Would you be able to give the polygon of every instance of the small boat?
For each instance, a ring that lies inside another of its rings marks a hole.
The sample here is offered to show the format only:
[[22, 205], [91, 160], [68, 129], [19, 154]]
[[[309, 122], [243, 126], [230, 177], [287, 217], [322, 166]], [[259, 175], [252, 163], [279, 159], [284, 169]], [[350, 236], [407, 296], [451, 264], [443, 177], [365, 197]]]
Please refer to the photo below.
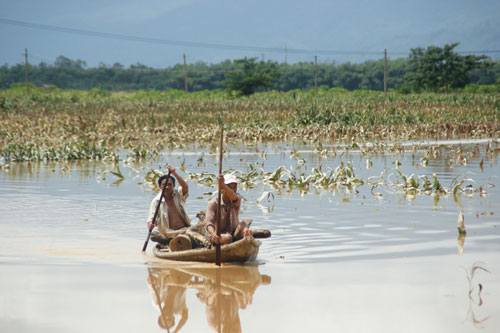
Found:
[[[223, 245], [221, 247], [221, 262], [241, 262], [254, 261], [258, 254], [261, 243], [260, 241], [251, 236], [247, 236], [242, 239], [229, 244]], [[169, 247], [163, 248], [154, 247], [153, 251], [154, 255], [159, 258], [177, 261], [189, 261], [215, 263], [216, 251], [216, 247], [206, 248], [198, 248], [181, 251], [170, 251]]]

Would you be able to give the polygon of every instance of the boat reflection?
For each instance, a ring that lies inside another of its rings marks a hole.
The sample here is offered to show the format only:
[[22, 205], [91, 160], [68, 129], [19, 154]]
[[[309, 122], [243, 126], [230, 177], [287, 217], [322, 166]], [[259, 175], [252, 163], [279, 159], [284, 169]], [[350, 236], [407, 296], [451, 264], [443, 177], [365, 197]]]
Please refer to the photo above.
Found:
[[206, 319], [209, 327], [218, 332], [242, 332], [239, 314], [239, 310], [244, 309], [252, 303], [254, 291], [262, 284], [266, 285], [271, 282], [271, 276], [261, 275], [257, 266], [230, 265], [219, 268], [209, 267], [172, 267], [158, 266], [149, 268], [148, 284], [150, 288], [154, 304], [159, 307], [160, 313], [158, 320], [158, 325], [169, 332], [179, 332], [188, 320], [188, 309], [186, 303], [186, 291], [191, 288], [197, 290], [196, 296], [198, 300], [205, 304]]

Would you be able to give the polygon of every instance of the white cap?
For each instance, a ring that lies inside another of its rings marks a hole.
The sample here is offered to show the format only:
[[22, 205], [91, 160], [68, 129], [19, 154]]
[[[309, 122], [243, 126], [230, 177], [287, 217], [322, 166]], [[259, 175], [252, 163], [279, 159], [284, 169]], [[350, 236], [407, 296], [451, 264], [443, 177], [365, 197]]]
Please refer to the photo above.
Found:
[[227, 185], [232, 184], [230, 183], [234, 183], [238, 184], [238, 182], [236, 178], [233, 174], [229, 174], [224, 176], [224, 183]]

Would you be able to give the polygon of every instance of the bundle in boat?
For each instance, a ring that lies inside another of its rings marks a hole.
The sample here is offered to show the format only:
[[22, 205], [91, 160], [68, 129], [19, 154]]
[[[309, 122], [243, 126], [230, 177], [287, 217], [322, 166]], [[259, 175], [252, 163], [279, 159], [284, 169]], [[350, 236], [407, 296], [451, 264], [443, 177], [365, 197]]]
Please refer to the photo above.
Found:
[[171, 239], [169, 243], [169, 247], [170, 251], [174, 252], [177, 251], [182, 251], [189, 250], [193, 248], [192, 246], [191, 239], [188, 235], [182, 234], [177, 236], [176, 236], [172, 239]]

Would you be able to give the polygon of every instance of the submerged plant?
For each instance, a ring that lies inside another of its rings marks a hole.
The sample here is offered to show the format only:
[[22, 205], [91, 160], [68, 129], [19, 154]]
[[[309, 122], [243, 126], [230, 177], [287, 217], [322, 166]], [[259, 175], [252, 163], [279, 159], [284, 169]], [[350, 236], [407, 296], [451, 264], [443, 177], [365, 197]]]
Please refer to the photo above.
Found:
[[[107, 141], [107, 146], [112, 152], [116, 149], [130, 149], [130, 156], [141, 158], [152, 156], [163, 149], [194, 143], [208, 147], [217, 140], [218, 117], [224, 110], [233, 110], [225, 114], [226, 135], [233, 141], [242, 142], [297, 141], [315, 144], [322, 142], [343, 142], [355, 149], [360, 142], [371, 141], [376, 142], [432, 138], [481, 137], [497, 137], [500, 129], [500, 114], [495, 106], [498, 99], [495, 94], [429, 94], [409, 95], [391, 94], [389, 99], [386, 94], [375, 92], [368, 94], [328, 91], [313, 98], [308, 92], [297, 92], [298, 98], [293, 98], [287, 93], [271, 92], [259, 93], [247, 98], [229, 98], [217, 92], [203, 92], [186, 94], [182, 92], [143, 92], [65, 91], [61, 90], [39, 91], [28, 96], [19, 90], [0, 90], [0, 155], [16, 156], [17, 160], [36, 158], [36, 150], [31, 154], [25, 146], [25, 152], [16, 155], [10, 144], [17, 146], [30, 143], [44, 149], [58, 149], [62, 142], [87, 142], [91, 144]], [[471, 154], [464, 149], [456, 154], [456, 162], [461, 163], [476, 158], [477, 154]], [[491, 143], [484, 152], [486, 158], [497, 156], [500, 150], [497, 143]], [[442, 149], [437, 145], [425, 156], [429, 160], [439, 157]], [[92, 154], [83, 153], [71, 158], [93, 159]], [[399, 145], [392, 145], [391, 149], [400, 150]]]
[[[159, 190], [159, 188], [157, 184], [158, 180], [158, 178], [162, 176], [163, 172], [161, 170], [151, 169], [146, 173], [145, 178], [145, 183], [149, 188], [153, 190]], [[140, 183], [140, 185], [143, 185], [144, 183]]]
[[107, 160], [118, 161], [119, 157], [115, 151], [108, 146], [106, 140], [100, 143], [85, 141], [80, 142], [66, 141], [53, 146], [47, 145], [39, 145], [33, 142], [27, 142], [11, 143], [5, 148], [0, 148], [0, 155], [7, 161], [11, 161], [15, 162], [22, 161], [40, 161], [77, 160]]

